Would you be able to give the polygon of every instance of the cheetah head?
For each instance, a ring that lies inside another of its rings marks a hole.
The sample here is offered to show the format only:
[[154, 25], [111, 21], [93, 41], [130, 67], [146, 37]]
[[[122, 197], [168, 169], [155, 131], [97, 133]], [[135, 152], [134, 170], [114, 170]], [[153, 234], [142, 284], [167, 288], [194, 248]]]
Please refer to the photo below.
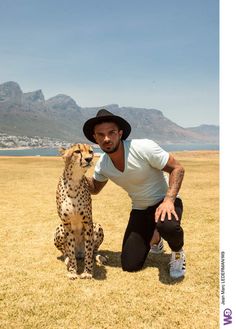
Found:
[[94, 152], [93, 154], [93, 150], [91, 146], [87, 144], [74, 144], [72, 145], [66, 149], [62, 148], [60, 149], [60, 153], [65, 162], [66, 167], [67, 166], [71, 165], [71, 169], [79, 169], [83, 171], [83, 173], [85, 173], [92, 163]]

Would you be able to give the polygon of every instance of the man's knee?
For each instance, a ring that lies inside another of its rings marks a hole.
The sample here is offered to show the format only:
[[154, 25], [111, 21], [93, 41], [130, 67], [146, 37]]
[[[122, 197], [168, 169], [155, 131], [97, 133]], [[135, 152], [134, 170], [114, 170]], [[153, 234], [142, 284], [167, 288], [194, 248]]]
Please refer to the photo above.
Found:
[[157, 225], [157, 229], [160, 234], [168, 243], [170, 247], [173, 251], [178, 251], [182, 248], [183, 244], [184, 234], [183, 230], [180, 225], [180, 221], [178, 221], [174, 218], [170, 219], [169, 221], [166, 217], [164, 222], [158, 221]]
[[157, 223], [156, 227], [158, 231], [162, 236], [162, 234], [166, 234], [170, 235], [178, 233], [178, 232], [180, 229], [180, 225], [179, 221], [178, 221], [174, 218], [173, 218], [170, 220], [166, 217], [164, 221], [163, 222], [159, 220]]
[[141, 236], [141, 235], [136, 232], [132, 232], [128, 238], [125, 242], [122, 249], [121, 257], [121, 261], [122, 269], [125, 271], [131, 272], [138, 271], [142, 268], [146, 258], [148, 251], [149, 251], [145, 242]]
[[121, 256], [121, 264], [123, 271], [131, 272], [135, 272], [141, 270], [142, 268], [146, 257], [145, 256], [147, 255], [141, 255], [143, 254], [140, 249], [139, 253], [138, 251], [129, 250], [128, 248], [124, 248], [122, 251]]

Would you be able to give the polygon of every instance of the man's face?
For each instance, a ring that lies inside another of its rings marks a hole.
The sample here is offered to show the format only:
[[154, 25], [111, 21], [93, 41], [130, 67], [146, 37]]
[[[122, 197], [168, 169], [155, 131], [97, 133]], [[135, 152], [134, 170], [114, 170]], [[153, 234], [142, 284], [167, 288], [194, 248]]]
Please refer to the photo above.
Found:
[[95, 125], [94, 130], [94, 138], [102, 150], [106, 153], [113, 153], [117, 151], [118, 150], [123, 132], [124, 131], [120, 130], [116, 123], [110, 122], [106, 122], [99, 124]]

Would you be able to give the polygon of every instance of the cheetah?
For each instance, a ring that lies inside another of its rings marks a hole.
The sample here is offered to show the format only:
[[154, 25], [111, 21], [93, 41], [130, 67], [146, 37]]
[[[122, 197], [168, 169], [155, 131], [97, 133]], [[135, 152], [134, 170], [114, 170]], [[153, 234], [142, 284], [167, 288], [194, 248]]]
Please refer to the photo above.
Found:
[[[74, 144], [67, 149], [61, 148], [60, 153], [65, 163], [64, 171], [59, 181], [56, 193], [57, 212], [62, 222], [56, 229], [54, 237], [54, 244], [61, 252], [67, 265], [68, 275], [69, 279], [75, 279], [78, 277], [77, 270], [77, 258], [84, 258], [84, 271], [79, 278], [92, 278], [93, 272], [93, 261], [99, 247], [103, 241], [104, 235], [103, 230], [100, 224], [93, 223], [92, 218], [92, 206], [91, 197], [85, 175], [86, 171], [91, 165], [93, 158], [93, 152], [92, 147], [86, 144]], [[106, 262], [105, 256], [98, 255], [95, 257], [101, 264]]]

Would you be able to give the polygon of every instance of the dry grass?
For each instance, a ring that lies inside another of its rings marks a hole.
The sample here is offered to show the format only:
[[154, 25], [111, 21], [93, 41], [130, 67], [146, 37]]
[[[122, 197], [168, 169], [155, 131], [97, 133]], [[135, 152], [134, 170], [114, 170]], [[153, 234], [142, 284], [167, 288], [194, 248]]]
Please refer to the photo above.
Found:
[[218, 152], [183, 152], [175, 155], [186, 167], [186, 174], [181, 193], [185, 207], [182, 225], [185, 231], [185, 249], [187, 257], [187, 274], [184, 280], [177, 282], [170, 280], [168, 275], [169, 249], [165, 243], [165, 255], [150, 255], [143, 270], [136, 273], [122, 272], [120, 265], [120, 254], [122, 239], [130, 209], [130, 203], [126, 193], [110, 182], [99, 195], [93, 197], [93, 205], [94, 219], [104, 225], [105, 237], [101, 250], [110, 257], [107, 267], [95, 267], [95, 279], [69, 281], [66, 276], [65, 265], [58, 259], [59, 253], [53, 245], [54, 228], [59, 222], [56, 212], [55, 199], [55, 190], [63, 165], [60, 158], [0, 158], [1, 177], [0, 181], [1, 199], [0, 213], [1, 275], [0, 305], [1, 328], [40, 328], [57, 329], [61, 328], [74, 329], [131, 328], [180, 329], [203, 328], [214, 329], [219, 327], [218, 310], [219, 291], [218, 278], [219, 233], [218, 214]]

